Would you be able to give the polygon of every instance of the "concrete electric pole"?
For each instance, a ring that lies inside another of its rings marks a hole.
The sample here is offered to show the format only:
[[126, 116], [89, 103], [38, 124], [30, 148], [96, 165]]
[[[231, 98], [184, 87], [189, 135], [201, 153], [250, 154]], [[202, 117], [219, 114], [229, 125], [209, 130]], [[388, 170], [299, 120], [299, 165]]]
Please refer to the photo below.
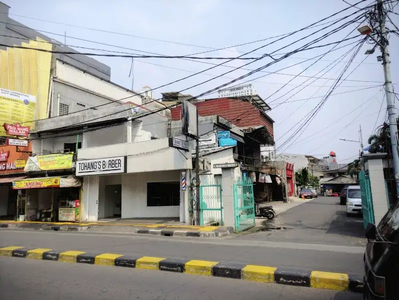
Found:
[[394, 93], [391, 76], [390, 63], [390, 58], [388, 45], [389, 45], [386, 28], [386, 12], [384, 8], [382, 0], [377, 0], [377, 7], [379, 19], [381, 30], [381, 37], [379, 43], [382, 55], [382, 65], [383, 63], [385, 81], [384, 85], [386, 93], [387, 105], [388, 116], [390, 133], [392, 148], [393, 164], [396, 182], [397, 184], [397, 191], [399, 186], [399, 157], [398, 150], [397, 127], [397, 123], [395, 110], [395, 106]]

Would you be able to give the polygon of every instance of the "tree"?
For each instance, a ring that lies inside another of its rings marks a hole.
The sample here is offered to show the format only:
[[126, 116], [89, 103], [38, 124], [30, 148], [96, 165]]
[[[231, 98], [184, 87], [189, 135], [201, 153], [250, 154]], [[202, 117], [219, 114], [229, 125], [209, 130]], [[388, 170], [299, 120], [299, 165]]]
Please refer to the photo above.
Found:
[[389, 148], [389, 146], [388, 142], [390, 139], [389, 127], [388, 124], [384, 123], [378, 130], [376, 134], [371, 135], [368, 140], [369, 145], [370, 143], [369, 151], [370, 153], [387, 152], [388, 152]]
[[352, 176], [350, 177], [352, 178], [356, 178], [354, 179], [358, 180], [358, 174], [361, 170], [360, 161], [361, 160], [357, 159], [352, 162], [353, 163], [348, 164], [347, 171], [348, 175]]
[[311, 175], [310, 174], [308, 185], [309, 185], [316, 188], [319, 186], [319, 181], [318, 177]]
[[297, 186], [304, 187], [308, 185], [309, 183], [309, 174], [307, 168], [303, 168], [301, 169], [295, 173], [296, 182]]

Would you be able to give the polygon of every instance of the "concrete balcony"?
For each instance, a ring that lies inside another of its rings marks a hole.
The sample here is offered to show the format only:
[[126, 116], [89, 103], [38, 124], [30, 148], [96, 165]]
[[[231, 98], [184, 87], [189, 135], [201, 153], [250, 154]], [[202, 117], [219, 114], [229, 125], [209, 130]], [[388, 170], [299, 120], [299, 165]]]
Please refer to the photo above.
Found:
[[169, 146], [169, 138], [162, 138], [164, 139], [159, 139], [134, 143], [124, 143], [95, 147], [91, 147], [78, 150], [78, 160], [93, 159], [108, 158], [122, 156], [127, 156], [127, 173], [136, 173], [157, 171], [180, 170], [192, 169], [192, 160], [190, 151], [179, 150]]

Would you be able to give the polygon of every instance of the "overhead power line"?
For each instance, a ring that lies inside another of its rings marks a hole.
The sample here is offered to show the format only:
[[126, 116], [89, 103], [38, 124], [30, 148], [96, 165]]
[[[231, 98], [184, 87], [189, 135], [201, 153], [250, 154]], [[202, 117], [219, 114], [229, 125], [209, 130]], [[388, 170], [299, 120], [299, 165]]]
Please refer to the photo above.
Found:
[[[281, 57], [277, 60], [270, 63], [260, 68], [254, 70], [242, 76], [216, 88], [210, 91], [201, 94], [196, 97], [199, 97], [212, 92], [220, 88], [228, 85], [234, 82], [251, 75], [281, 60], [286, 57], [295, 53], [302, 49], [305, 49], [311, 45], [316, 43], [335, 32], [338, 31], [347, 26], [352, 22], [350, 21], [346, 23], [314, 40], [315, 41], [310, 42], [296, 50], [291, 53], [287, 54], [283, 57]], [[242, 65], [230, 71], [208, 80], [192, 86], [180, 91], [180, 92], [200, 85], [213, 80], [227, 74], [239, 69], [243, 67]], [[243, 56], [254, 52], [258, 50], [274, 43], [285, 38], [287, 36], [284, 37], [250, 51], [240, 56]], [[285, 48], [303, 39], [301, 39], [293, 42], [272, 52], [272, 54]], [[292, 35], [298, 32], [302, 31], [311, 26], [317, 23], [317, 22], [300, 29], [292, 33]], [[314, 32], [306, 37], [306, 38], [315, 34], [329, 27], [327, 26], [323, 28]], [[340, 13], [341, 11], [323, 19], [318, 22], [322, 22], [329, 18], [336, 15]], [[342, 21], [357, 13], [353, 13], [341, 18]], [[134, 96], [129, 96], [116, 101], [123, 101]], [[100, 107], [110, 104], [108, 103], [99, 105], [94, 107], [96, 108]], [[155, 99], [146, 104], [160, 100], [161, 99]], [[250, 64], [254, 62], [254, 60], [244, 65], [245, 66]], [[217, 66], [221, 65], [227, 63], [228, 62], [223, 62]], [[87, 109], [94, 109], [92, 107]], [[203, 71], [210, 70], [207, 69]], [[164, 109], [168, 109], [167, 107]], [[87, 121], [83, 122], [86, 123]]]
[[[279, 148], [283, 148], [284, 146], [294, 142], [298, 139], [314, 119], [318, 113], [324, 105], [332, 93], [340, 82], [341, 78], [343, 77], [346, 72], [363, 45], [363, 43], [358, 46], [358, 47], [354, 52], [351, 58], [337, 79], [333, 84], [328, 92], [327, 92], [325, 96], [320, 102], [308, 115], [304, 121], [286, 140]], [[285, 151], [281, 151], [282, 153]]]

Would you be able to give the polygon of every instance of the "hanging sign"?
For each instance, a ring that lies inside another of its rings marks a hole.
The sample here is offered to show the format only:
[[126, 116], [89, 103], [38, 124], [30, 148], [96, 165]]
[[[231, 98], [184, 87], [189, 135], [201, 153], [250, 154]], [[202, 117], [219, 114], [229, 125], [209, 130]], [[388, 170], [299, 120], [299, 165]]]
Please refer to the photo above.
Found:
[[18, 139], [7, 138], [7, 145], [11, 146], [15, 146], [26, 147], [28, 146], [28, 140], [24, 140]]
[[104, 158], [98, 159], [86, 160], [82, 160], [77, 162], [76, 172], [76, 176], [83, 176], [92, 175], [107, 174], [122, 173], [126, 173], [126, 157], [123, 156], [121, 157]]
[[27, 189], [44, 188], [59, 187], [60, 185], [60, 177], [47, 177], [45, 178], [27, 179], [13, 182], [13, 189]]
[[170, 138], [169, 141], [169, 146], [172, 147], [179, 149], [181, 149], [187, 151], [189, 150], [189, 145], [188, 141], [185, 141], [180, 139], [174, 138]]
[[0, 152], [0, 162], [7, 162], [9, 155], [10, 152], [8, 151], [4, 151], [6, 152]]
[[222, 164], [215, 164], [214, 163], [213, 168], [235, 168], [239, 165], [236, 163], [224, 163]]
[[30, 127], [26, 126], [22, 126], [19, 124], [12, 124], [4, 123], [4, 128], [6, 132], [7, 135], [19, 136], [28, 137], [30, 132]]

